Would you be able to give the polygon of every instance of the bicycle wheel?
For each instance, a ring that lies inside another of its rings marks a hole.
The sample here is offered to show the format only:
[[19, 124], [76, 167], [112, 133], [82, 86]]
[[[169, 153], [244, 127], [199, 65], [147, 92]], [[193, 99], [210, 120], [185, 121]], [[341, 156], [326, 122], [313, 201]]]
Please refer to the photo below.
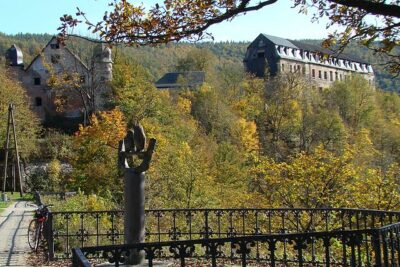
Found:
[[40, 232], [39, 225], [40, 224], [37, 219], [33, 219], [30, 223], [28, 227], [28, 243], [31, 249], [33, 250], [37, 250], [39, 236]]

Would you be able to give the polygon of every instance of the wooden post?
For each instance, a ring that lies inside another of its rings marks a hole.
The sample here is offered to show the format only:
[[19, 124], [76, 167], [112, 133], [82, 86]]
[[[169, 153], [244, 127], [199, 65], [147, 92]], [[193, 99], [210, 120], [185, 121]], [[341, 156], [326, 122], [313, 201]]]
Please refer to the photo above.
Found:
[[12, 190], [11, 194], [14, 194], [12, 193], [16, 192], [16, 169], [15, 169], [16, 167], [15, 163], [11, 165], [11, 169], [12, 183]]
[[10, 114], [11, 112], [11, 118], [13, 129], [14, 144], [15, 148], [15, 152], [17, 167], [17, 171], [19, 183], [20, 191], [20, 196], [23, 197], [23, 189], [21, 173], [20, 162], [18, 146], [17, 142], [16, 133], [14, 116], [13, 109], [13, 104], [11, 104], [11, 109]]
[[8, 111], [7, 131], [6, 132], [6, 142], [4, 150], [5, 150], [4, 165], [3, 185], [2, 190], [3, 194], [5, 193], [6, 189], [7, 171], [8, 158], [9, 140], [9, 132], [10, 128], [11, 114], [10, 110], [12, 109], [12, 105], [10, 103]]
[[16, 174], [18, 175], [20, 196], [22, 197], [23, 195], [23, 191], [21, 174], [20, 163], [19, 153], [16, 134], [15, 122], [13, 110], [14, 108], [13, 103], [9, 104], [8, 112], [9, 112], [8, 116], [8, 120], [6, 138], [5, 154], [4, 175], [3, 186], [2, 190], [4, 194], [5, 193], [6, 187], [7, 171], [8, 167], [8, 152], [9, 148], [10, 130], [10, 126], [12, 126], [13, 133], [14, 147], [17, 170]]

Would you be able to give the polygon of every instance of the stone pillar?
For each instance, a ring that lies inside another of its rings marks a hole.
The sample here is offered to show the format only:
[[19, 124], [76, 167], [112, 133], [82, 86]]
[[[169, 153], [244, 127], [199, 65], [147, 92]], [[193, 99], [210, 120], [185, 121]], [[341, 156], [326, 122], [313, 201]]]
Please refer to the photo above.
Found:
[[[133, 169], [129, 169], [125, 171], [124, 178], [125, 186], [124, 190], [125, 202], [124, 231], [124, 238], [125, 244], [139, 243], [144, 242], [145, 234], [145, 206], [144, 208], [145, 200], [144, 190], [145, 184], [145, 173], [136, 173]], [[129, 263], [134, 265], [142, 263], [144, 259], [144, 252], [131, 251], [129, 257]]]

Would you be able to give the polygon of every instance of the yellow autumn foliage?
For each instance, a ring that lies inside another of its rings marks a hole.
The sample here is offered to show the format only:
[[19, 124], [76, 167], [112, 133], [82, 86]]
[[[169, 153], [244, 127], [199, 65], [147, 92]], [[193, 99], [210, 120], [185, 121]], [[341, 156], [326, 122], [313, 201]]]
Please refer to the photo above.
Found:
[[87, 126], [81, 125], [74, 139], [74, 145], [75, 157], [71, 160], [74, 167], [72, 175], [74, 187], [79, 188], [88, 193], [104, 193], [105, 191], [120, 192], [122, 182], [118, 174], [116, 163], [118, 143], [126, 134], [126, 124], [122, 112], [117, 109], [105, 112], [100, 112], [96, 115], [93, 115], [91, 119], [91, 125]]

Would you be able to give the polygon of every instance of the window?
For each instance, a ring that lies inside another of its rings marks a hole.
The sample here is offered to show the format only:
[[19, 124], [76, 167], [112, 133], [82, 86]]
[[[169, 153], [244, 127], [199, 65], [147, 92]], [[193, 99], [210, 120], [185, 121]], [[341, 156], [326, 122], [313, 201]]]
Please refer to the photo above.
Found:
[[40, 97], [36, 97], [35, 100], [35, 106], [42, 106], [42, 98]]
[[59, 43], [54, 43], [50, 44], [51, 49], [59, 49], [60, 48]]
[[67, 74], [65, 75], [64, 76], [64, 81], [71, 81], [73, 77], [72, 76], [71, 74]]
[[41, 85], [41, 79], [37, 77], [35, 78], [34, 79], [34, 85]]
[[290, 66], [290, 71], [291, 73], [293, 69], [292, 65], [288, 65]]
[[315, 69], [312, 69], [312, 78], [315, 78]]
[[334, 72], [330, 71], [330, 81], [333, 81], [333, 73]]
[[340, 81], [344, 80], [343, 79], [342, 74], [340, 74], [339, 77]]
[[284, 66], [285, 66], [282, 62], [281, 69], [283, 72], [285, 70]]
[[336, 80], [340, 79], [338, 77], [338, 72], [335, 72], [335, 80]]
[[303, 65], [302, 70], [302, 74], [306, 74], [306, 69]]
[[324, 79], [327, 80], [328, 80], [328, 76], [327, 71], [324, 71]]
[[318, 76], [321, 80], [322, 78], [322, 72], [323, 71], [319, 70], [319, 75]]
[[58, 63], [60, 59], [60, 55], [51, 55], [51, 61], [53, 64], [57, 64]]

